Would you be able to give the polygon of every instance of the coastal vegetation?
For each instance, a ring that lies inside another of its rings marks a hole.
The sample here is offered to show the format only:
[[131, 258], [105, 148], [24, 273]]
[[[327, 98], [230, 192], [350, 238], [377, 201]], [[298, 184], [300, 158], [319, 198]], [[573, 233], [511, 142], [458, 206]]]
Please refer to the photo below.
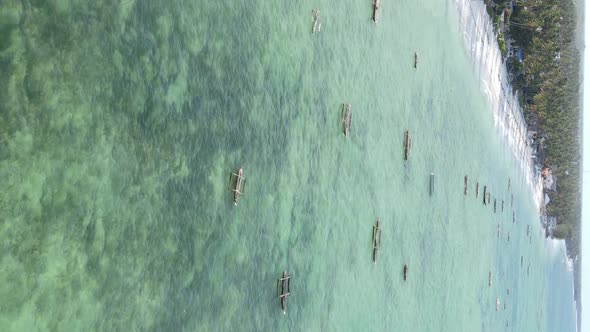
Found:
[[[572, 0], [519, 0], [495, 2], [491, 0], [486, 0], [488, 11], [497, 24], [498, 38], [503, 40], [499, 44], [506, 56], [510, 79], [514, 89], [519, 92], [533, 147], [536, 151], [538, 167], [549, 167], [558, 180], [557, 191], [547, 191], [551, 201], [547, 206], [547, 215], [557, 217], [557, 225], [552, 236], [565, 239], [569, 256], [573, 258], [578, 255], [580, 246], [581, 188], [580, 149], [581, 144], [580, 127], [581, 120], [580, 75], [581, 48], [575, 36], [581, 19], [576, 12], [580, 12]], [[508, 46], [503, 45], [506, 39]]]

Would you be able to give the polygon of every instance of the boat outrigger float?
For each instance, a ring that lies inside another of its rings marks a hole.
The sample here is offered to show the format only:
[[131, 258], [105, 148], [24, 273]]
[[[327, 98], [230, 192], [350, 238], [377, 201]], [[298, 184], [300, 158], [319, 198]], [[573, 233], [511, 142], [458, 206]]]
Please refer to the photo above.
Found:
[[408, 160], [411, 149], [411, 136], [409, 130], [406, 130], [405, 133], [404, 152], [404, 160]]
[[342, 116], [343, 132], [346, 138], [348, 136], [351, 125], [352, 120], [352, 116], [351, 105], [349, 104], [344, 104], [343, 102], [342, 111]]
[[284, 271], [282, 277], [278, 279], [277, 280], [277, 296], [280, 300], [281, 306], [282, 309], [284, 314], [286, 314], [286, 304], [287, 298], [290, 294], [290, 275], [286, 272], [288, 271]]
[[373, 14], [373, 18], [374, 23], [377, 23], [381, 8], [381, 0], [374, 0], [373, 5], [373, 9], [374, 9]]
[[244, 177], [244, 172], [243, 168], [240, 168], [237, 174], [232, 172], [230, 175], [228, 190], [233, 191], [234, 195], [234, 205], [237, 206], [240, 195], [243, 194], [245, 186], [246, 180]]
[[479, 194], [479, 182], [477, 182], [476, 185], [476, 198], [478, 198]]
[[380, 221], [378, 218], [373, 228], [373, 260], [375, 264], [377, 263], [378, 253], [378, 252], [381, 248], [381, 234]]

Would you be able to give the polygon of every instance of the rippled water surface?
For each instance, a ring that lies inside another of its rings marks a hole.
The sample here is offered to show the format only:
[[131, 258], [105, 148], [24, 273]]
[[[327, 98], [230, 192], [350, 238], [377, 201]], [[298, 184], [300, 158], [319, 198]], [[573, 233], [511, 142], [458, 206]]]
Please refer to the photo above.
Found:
[[[466, 47], [463, 30], [455, 0], [383, 1], [378, 24], [373, 24], [371, 1], [76, 1], [0, 1], [0, 331], [166, 330], [175, 331], [253, 330], [524, 331], [568, 331], [571, 275], [561, 264], [561, 252], [543, 241], [527, 175], [506, 139], [498, 131], [497, 120]], [[236, 208], [227, 189], [230, 173], [243, 166], [247, 184]], [[282, 314], [276, 294], [276, 280], [285, 269], [292, 275], [286, 316]], [[372, 263], [371, 236], [376, 217], [382, 221], [382, 247], [377, 265]], [[349, 138], [342, 135], [341, 103], [352, 105], [353, 121]], [[411, 130], [412, 146], [409, 161], [403, 161], [404, 130]], [[321, 32], [312, 35], [312, 9], [320, 9]], [[484, 184], [493, 195], [490, 205], [481, 204]], [[429, 196], [429, 173], [435, 173], [435, 192]], [[469, 174], [469, 194], [463, 194], [464, 174]], [[402, 265], [409, 264], [408, 281], [402, 281]], [[480, 197], [475, 199], [475, 183], [480, 182]], [[418, 69], [414, 68], [414, 52], [419, 54]], [[492, 287], [487, 284], [490, 271], [494, 274]]]

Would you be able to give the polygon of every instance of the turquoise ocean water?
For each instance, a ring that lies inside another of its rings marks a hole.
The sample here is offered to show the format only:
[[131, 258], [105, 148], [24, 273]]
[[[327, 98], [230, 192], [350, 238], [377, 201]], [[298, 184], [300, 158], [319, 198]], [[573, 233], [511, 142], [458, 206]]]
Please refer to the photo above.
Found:
[[[571, 275], [563, 261], [563, 246], [543, 240], [536, 206], [523, 170], [498, 130], [465, 45], [455, 2], [435, 0], [384, 2], [378, 25], [373, 23], [371, 1], [85, 1], [0, 1], [0, 331], [166, 330], [177, 331], [247, 330], [362, 331], [574, 331]], [[227, 189], [230, 171], [244, 167], [247, 187], [236, 208]], [[285, 269], [292, 277], [286, 315], [282, 314], [276, 294], [276, 280]], [[382, 247], [377, 265], [372, 263], [371, 230], [377, 217], [383, 222]], [[343, 136], [339, 113], [343, 101], [352, 105], [353, 121], [349, 138]], [[404, 130], [412, 132], [411, 160], [403, 162]], [[312, 9], [321, 10], [322, 32], [312, 34]], [[492, 192], [492, 205], [482, 205], [483, 184]], [[435, 173], [436, 189], [431, 197], [428, 191], [430, 172]], [[463, 195], [463, 175], [470, 175], [468, 196]], [[402, 281], [402, 265], [409, 264], [408, 281]], [[414, 52], [419, 52], [420, 66], [413, 68]], [[480, 198], [475, 198], [475, 181], [481, 184]], [[488, 272], [493, 272], [493, 286], [488, 286]]]

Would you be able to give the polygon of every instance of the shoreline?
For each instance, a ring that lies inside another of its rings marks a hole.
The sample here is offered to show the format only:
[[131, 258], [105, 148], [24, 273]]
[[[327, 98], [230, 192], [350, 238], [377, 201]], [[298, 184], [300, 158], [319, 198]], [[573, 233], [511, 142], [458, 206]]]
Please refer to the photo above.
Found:
[[[508, 70], [497, 41], [497, 35], [483, 1], [461, 0], [455, 0], [460, 19], [459, 23], [462, 30], [466, 49], [468, 56], [472, 63], [475, 74], [480, 78], [480, 87], [490, 100], [495, 126], [500, 131], [502, 139], [511, 148], [516, 161], [520, 164], [521, 175], [524, 175], [538, 213], [539, 221], [548, 219], [545, 209], [543, 181], [540, 174], [541, 166], [536, 164], [534, 155], [531, 147], [528, 143], [529, 135], [524, 115], [518, 100], [518, 94], [514, 92], [508, 78]], [[563, 253], [564, 259], [571, 263], [565, 239], [548, 239], [547, 248], [552, 255]], [[575, 292], [576, 274], [572, 266], [572, 290], [574, 294], [574, 312], [577, 322], [578, 313]]]
[[544, 205], [543, 187], [539, 169], [535, 164], [533, 152], [528, 143], [528, 131], [523, 112], [518, 103], [518, 94], [513, 92], [508, 80], [508, 72], [499, 47], [496, 41], [496, 35], [490, 18], [486, 11], [485, 5], [482, 1], [462, 0], [455, 0], [456, 7], [459, 15], [459, 24], [463, 34], [466, 50], [472, 63], [473, 69], [480, 82], [480, 89], [489, 98], [494, 124], [499, 131], [500, 137], [506, 146], [511, 149], [512, 155], [519, 166], [520, 171], [531, 192], [535, 204], [539, 213]]

